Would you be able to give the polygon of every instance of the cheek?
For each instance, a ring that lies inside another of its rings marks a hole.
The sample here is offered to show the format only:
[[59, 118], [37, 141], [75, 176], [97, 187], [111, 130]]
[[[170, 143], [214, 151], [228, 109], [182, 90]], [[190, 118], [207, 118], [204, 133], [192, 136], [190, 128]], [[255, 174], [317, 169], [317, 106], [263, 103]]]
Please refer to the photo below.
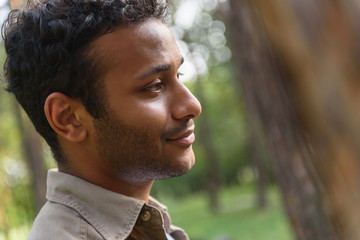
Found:
[[170, 118], [170, 114], [165, 106], [160, 101], [156, 102], [142, 102], [135, 104], [135, 100], [130, 104], [126, 104], [122, 106], [117, 106], [117, 115], [116, 117], [128, 125], [134, 127], [138, 129], [143, 129], [150, 130], [150, 132], [159, 132], [159, 130], [166, 129], [168, 122]]

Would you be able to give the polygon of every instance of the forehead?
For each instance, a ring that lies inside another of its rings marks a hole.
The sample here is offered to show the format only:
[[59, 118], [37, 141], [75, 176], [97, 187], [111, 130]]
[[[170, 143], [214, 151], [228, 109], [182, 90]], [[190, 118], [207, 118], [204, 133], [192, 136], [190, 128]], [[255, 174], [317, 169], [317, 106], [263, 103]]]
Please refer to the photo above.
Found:
[[154, 19], [149, 19], [151, 20], [124, 27], [122, 26], [118, 28], [113, 32], [102, 36], [95, 40], [91, 46], [95, 53], [95, 57], [100, 58], [103, 66], [108, 70], [116, 69], [121, 70], [122, 74], [135, 74], [139, 72], [144, 71], [151, 65], [164, 64], [169, 64], [181, 60], [181, 55], [174, 39], [168, 28], [160, 20]]

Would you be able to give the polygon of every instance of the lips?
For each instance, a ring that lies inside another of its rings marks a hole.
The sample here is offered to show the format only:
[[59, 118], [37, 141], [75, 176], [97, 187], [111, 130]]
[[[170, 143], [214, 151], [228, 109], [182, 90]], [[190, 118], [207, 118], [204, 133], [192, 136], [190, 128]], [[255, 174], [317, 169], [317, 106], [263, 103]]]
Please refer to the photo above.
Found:
[[195, 141], [194, 126], [191, 127], [193, 128], [188, 129], [177, 134], [176, 135], [166, 139], [167, 142], [169, 143], [176, 144], [176, 145], [188, 147], [189, 146]]

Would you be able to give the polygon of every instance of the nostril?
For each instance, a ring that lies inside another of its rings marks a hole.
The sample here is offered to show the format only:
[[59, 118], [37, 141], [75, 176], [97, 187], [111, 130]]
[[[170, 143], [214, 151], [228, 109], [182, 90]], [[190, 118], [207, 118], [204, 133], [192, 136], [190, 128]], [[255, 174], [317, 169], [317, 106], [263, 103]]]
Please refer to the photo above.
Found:
[[189, 120], [195, 118], [195, 115], [194, 114], [190, 114], [184, 118], [186, 118], [186, 120]]

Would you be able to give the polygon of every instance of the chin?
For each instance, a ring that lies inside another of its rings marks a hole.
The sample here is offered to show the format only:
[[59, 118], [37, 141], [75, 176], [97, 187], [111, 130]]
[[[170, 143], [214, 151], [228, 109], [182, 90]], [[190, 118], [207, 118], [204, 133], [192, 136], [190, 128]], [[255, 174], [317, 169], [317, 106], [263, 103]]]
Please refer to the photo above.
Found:
[[195, 164], [195, 157], [193, 153], [178, 159], [177, 164], [177, 165], [173, 168], [178, 170], [179, 174], [178, 176], [183, 175], [187, 173], [192, 169]]
[[180, 158], [168, 160], [173, 163], [171, 164], [159, 171], [155, 179], [166, 179], [174, 177], [181, 176], [187, 173], [191, 170], [195, 163], [195, 158], [193, 154], [190, 156], [184, 156]]

